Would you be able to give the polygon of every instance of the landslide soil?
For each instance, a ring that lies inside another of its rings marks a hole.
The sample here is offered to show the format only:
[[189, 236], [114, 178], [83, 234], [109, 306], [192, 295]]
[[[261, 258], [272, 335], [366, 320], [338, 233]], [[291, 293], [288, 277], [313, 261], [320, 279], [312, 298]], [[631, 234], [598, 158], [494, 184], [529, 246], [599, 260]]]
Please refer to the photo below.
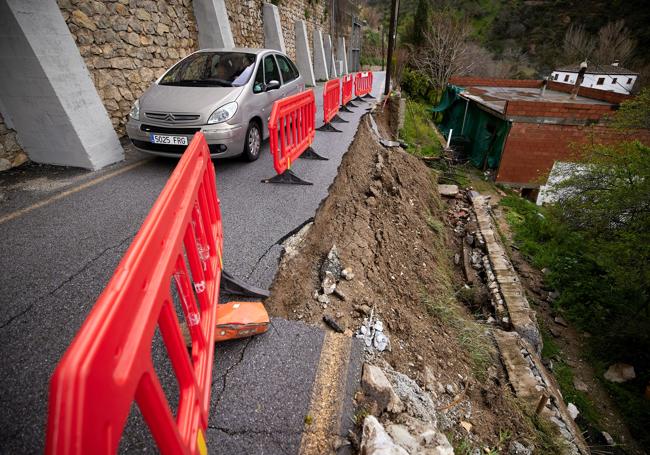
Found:
[[[341, 325], [356, 333], [365, 315], [361, 306], [370, 307], [384, 324], [391, 341], [391, 350], [378, 354], [395, 369], [408, 375], [424, 386], [424, 367], [430, 367], [438, 383], [439, 412], [450, 415], [454, 426], [446, 429], [461, 439], [469, 438], [477, 447], [497, 447], [500, 432], [520, 441], [528, 439], [530, 431], [513, 399], [503, 368], [494, 353], [486, 374], [477, 374], [469, 352], [460, 342], [458, 328], [431, 309], [430, 301], [450, 306], [469, 322], [476, 324], [461, 304], [453, 299], [454, 282], [460, 283], [460, 279], [454, 278], [450, 261], [452, 244], [444, 216], [445, 207], [437, 194], [436, 175], [418, 159], [398, 148], [385, 149], [376, 141], [366, 116], [362, 121], [354, 141], [344, 158], [328, 196], [317, 212], [313, 224], [302, 241], [298, 255], [283, 259], [266, 305], [271, 315], [300, 320], [329, 329], [323, 322], [323, 315], [331, 316]], [[356, 276], [350, 281], [340, 280], [338, 287], [345, 295], [345, 300], [332, 296], [329, 304], [323, 305], [314, 299], [314, 291], [320, 288], [319, 267], [333, 244], [337, 246], [343, 266], [351, 269]], [[460, 418], [472, 423], [471, 436], [458, 426]], [[448, 396], [443, 390], [448, 384], [461, 391]], [[380, 117], [378, 123], [384, 132], [388, 122]]]

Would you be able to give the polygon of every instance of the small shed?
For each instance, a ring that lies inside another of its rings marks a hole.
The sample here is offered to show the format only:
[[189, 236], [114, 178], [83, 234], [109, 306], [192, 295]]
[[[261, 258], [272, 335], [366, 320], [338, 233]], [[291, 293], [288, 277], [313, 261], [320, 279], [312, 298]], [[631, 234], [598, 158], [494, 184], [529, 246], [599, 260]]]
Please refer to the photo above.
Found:
[[572, 86], [551, 81], [472, 78], [468, 77], [452, 77], [440, 103], [433, 111], [443, 113], [438, 128], [447, 137], [452, 130], [452, 144], [463, 149], [472, 164], [482, 170], [494, 170], [496, 182], [523, 188], [537, 188], [544, 183], [555, 161], [571, 161], [575, 159], [576, 145], [594, 140], [606, 143], [616, 139], [616, 133], [606, 126], [609, 118], [617, 109], [619, 104], [630, 96], [582, 87], [575, 97], [571, 95]]

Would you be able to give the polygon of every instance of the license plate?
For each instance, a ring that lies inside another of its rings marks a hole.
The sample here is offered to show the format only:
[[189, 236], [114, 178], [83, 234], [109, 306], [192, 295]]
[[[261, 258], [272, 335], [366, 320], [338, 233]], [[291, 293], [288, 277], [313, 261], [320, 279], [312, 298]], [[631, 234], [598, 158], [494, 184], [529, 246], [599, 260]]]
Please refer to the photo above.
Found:
[[154, 134], [150, 134], [150, 139], [151, 143], [157, 144], [180, 145], [188, 145], [188, 138], [183, 136], [175, 136]]

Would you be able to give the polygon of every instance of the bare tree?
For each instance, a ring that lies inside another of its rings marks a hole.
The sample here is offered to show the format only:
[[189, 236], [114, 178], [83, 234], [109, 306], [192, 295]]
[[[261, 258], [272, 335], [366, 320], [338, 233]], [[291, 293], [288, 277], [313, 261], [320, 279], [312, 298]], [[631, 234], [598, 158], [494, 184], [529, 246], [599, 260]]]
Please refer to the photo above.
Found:
[[598, 35], [598, 44], [592, 59], [598, 64], [610, 64], [617, 60], [623, 65], [631, 58], [636, 46], [636, 42], [632, 37], [623, 20], [614, 22], [610, 22], [600, 29]]
[[413, 61], [415, 66], [429, 76], [436, 89], [441, 89], [445, 87], [450, 77], [455, 74], [467, 74], [476, 63], [467, 58], [468, 50], [467, 42], [470, 32], [467, 23], [455, 17], [448, 12], [437, 12], [431, 14], [428, 27], [424, 34], [424, 41], [422, 47], [413, 56]]
[[596, 47], [596, 39], [586, 31], [582, 25], [578, 25], [572, 24], [565, 34], [563, 45], [563, 55], [566, 63], [571, 63], [581, 62], [590, 59]]

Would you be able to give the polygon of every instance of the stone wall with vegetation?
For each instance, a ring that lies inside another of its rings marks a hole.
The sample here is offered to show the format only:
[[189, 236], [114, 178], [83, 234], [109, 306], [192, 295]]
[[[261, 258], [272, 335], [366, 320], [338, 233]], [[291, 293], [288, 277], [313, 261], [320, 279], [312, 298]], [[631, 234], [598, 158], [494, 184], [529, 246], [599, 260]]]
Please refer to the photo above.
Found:
[[27, 161], [27, 156], [22, 149], [18, 142], [15, 130], [7, 127], [1, 114], [0, 117], [0, 171], [3, 171], [19, 165]]
[[155, 79], [178, 60], [197, 49], [198, 45], [197, 29], [191, 0], [121, 0], [117, 1], [69, 0], [57, 0], [61, 12], [77, 44], [115, 128], [120, 135], [125, 133], [124, 125], [133, 103]]
[[[306, 23], [310, 45], [313, 50], [312, 41], [314, 26], [326, 33], [329, 29], [329, 23], [328, 0], [277, 0], [273, 2], [278, 6], [287, 54], [295, 60], [295, 20], [302, 20]], [[264, 0], [225, 0], [235, 45], [242, 47], [264, 47], [263, 10]]]

